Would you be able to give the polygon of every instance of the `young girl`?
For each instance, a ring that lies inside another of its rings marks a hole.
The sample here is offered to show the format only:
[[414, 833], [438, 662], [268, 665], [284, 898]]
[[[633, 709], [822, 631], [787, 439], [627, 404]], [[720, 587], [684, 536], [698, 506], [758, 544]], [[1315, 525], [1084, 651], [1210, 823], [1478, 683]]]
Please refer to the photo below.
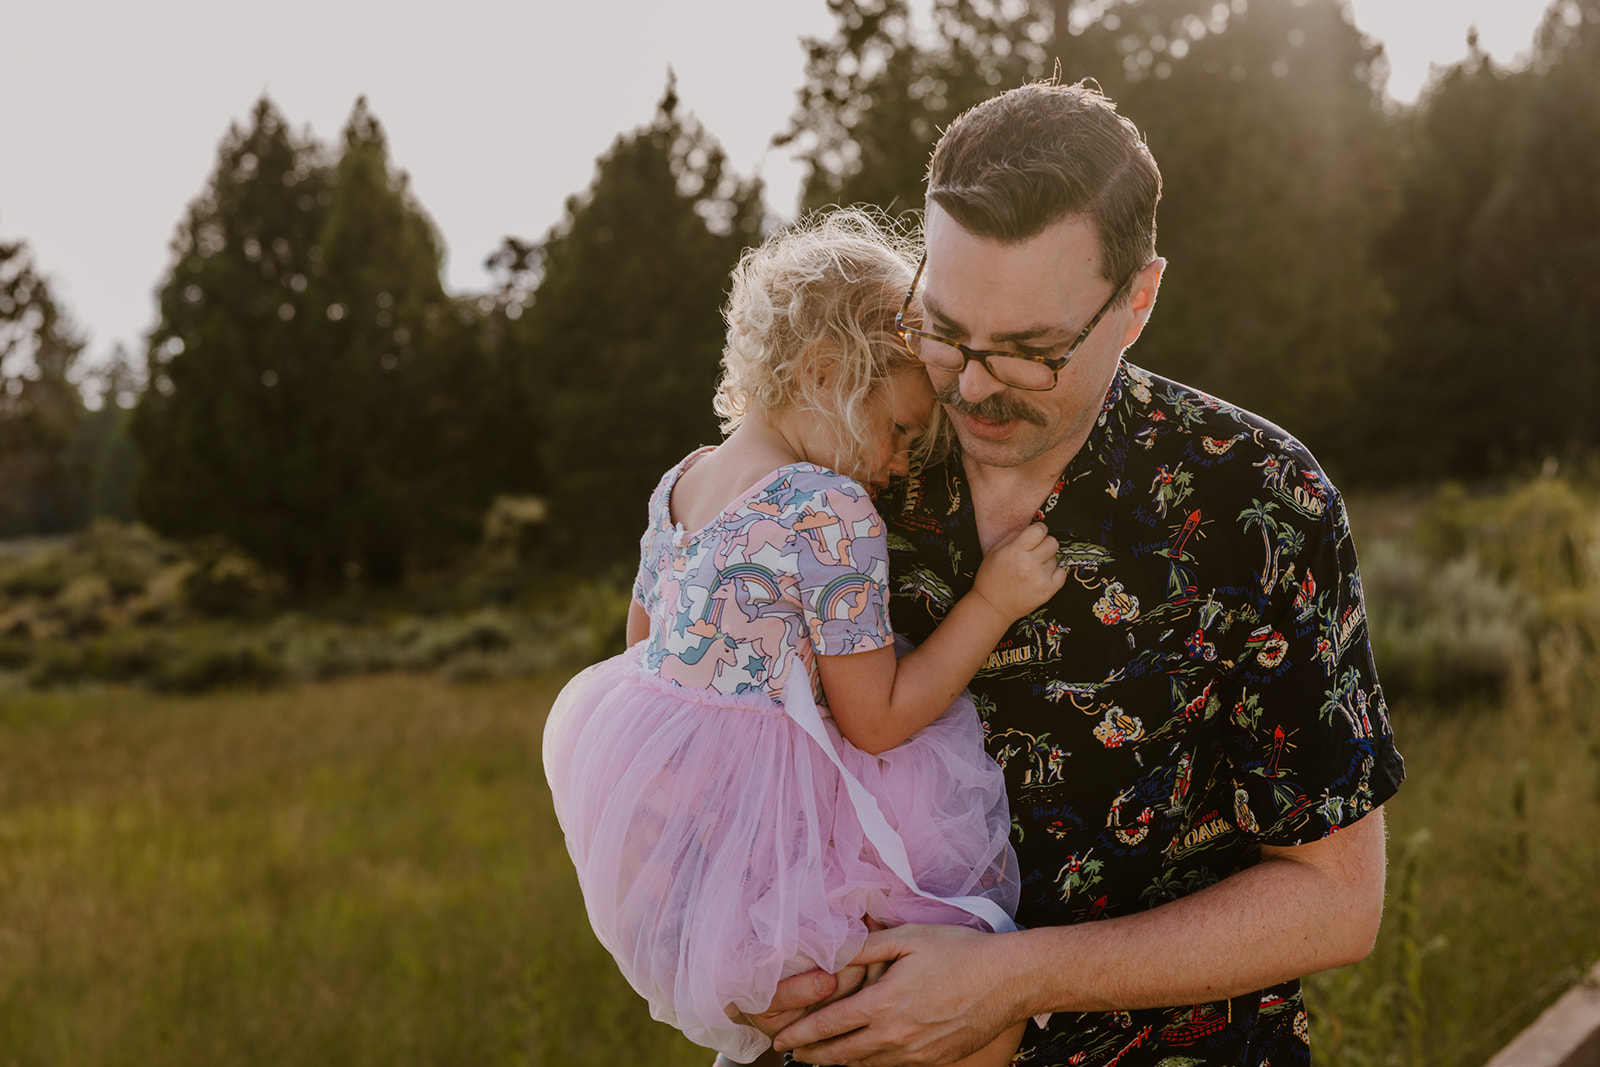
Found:
[[[765, 1011], [781, 978], [817, 967], [837, 972], [865, 943], [867, 917], [885, 925], [932, 921], [1008, 930], [1019, 890], [1002, 776], [982, 747], [982, 728], [964, 688], [1011, 623], [1049, 598], [1062, 583], [1053, 540], [1037, 525], [986, 555], [970, 592], [922, 646], [896, 658], [888, 615], [888, 557], [884, 524], [870, 498], [891, 476], [908, 474], [908, 449], [936, 415], [929, 379], [894, 331], [894, 318], [912, 278], [907, 259], [865, 214], [846, 210], [798, 226], [747, 252], [734, 272], [722, 379], [714, 405], [731, 432], [720, 446], [697, 450], [664, 475], [652, 497], [627, 629], [628, 651], [578, 674], [558, 696], [544, 734], [545, 771], [595, 931], [657, 1018], [737, 1060], [750, 1061], [771, 1043], [734, 1015]], [[973, 1063], [1005, 1064], [1020, 1041], [1020, 1027], [973, 1057]]]

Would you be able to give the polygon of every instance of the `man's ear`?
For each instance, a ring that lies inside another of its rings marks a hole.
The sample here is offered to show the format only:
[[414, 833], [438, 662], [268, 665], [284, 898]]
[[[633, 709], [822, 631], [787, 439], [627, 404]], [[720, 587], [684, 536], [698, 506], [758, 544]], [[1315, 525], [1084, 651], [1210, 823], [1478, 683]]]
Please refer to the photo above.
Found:
[[1139, 271], [1135, 278], [1133, 291], [1128, 306], [1134, 312], [1121, 341], [1121, 348], [1125, 349], [1133, 344], [1141, 334], [1153, 308], [1166, 264], [1165, 258], [1157, 257]]

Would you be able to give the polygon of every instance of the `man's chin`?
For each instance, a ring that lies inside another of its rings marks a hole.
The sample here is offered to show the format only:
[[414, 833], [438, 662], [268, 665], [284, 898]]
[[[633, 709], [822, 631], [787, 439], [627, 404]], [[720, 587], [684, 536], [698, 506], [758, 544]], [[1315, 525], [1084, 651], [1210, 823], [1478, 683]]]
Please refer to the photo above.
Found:
[[1026, 423], [1014, 422], [1000, 424], [1007, 431], [1002, 434], [982, 435], [964, 420], [957, 420], [956, 433], [963, 457], [982, 466], [998, 468], [1010, 468], [1022, 466], [1038, 456], [1037, 437], [1026, 432], [1033, 428]]

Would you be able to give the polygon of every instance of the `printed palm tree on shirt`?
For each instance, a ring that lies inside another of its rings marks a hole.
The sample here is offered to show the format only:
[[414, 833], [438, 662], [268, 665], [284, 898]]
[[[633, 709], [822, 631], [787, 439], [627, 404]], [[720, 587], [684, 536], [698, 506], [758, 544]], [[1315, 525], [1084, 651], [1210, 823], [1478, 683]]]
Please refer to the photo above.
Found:
[[1320, 716], [1331, 724], [1333, 712], [1336, 710], [1343, 715], [1351, 729], [1358, 736], [1370, 736], [1370, 728], [1363, 730], [1358, 717], [1355, 702], [1360, 687], [1361, 675], [1354, 667], [1348, 667], [1340, 676], [1334, 688], [1327, 691], [1325, 700], [1320, 711]]
[[1041, 662], [1058, 654], [1067, 628], [1048, 617], [1049, 607], [1045, 605], [1018, 620], [1014, 626], [1026, 634], [1035, 647], [1035, 662]]
[[1243, 522], [1243, 529], [1247, 531], [1253, 526], [1259, 527], [1262, 533], [1264, 548], [1264, 563], [1261, 575], [1261, 588], [1264, 593], [1270, 591], [1278, 577], [1280, 559], [1286, 550], [1291, 556], [1299, 553], [1304, 544], [1304, 534], [1285, 523], [1281, 524], [1270, 514], [1279, 506], [1271, 501], [1264, 503], [1253, 498], [1251, 507], [1240, 512], [1237, 518]]
[[1148, 906], [1153, 907], [1161, 903], [1175, 900], [1215, 883], [1217, 879], [1216, 875], [1208, 871], [1193, 869], [1184, 872], [1181, 879], [1177, 870], [1168, 867], [1141, 892], [1140, 899]]
[[1151, 495], [1156, 504], [1157, 514], [1164, 519], [1167, 515], [1169, 507], [1176, 507], [1182, 504], [1192, 492], [1191, 484], [1193, 477], [1191, 472], [1183, 471], [1181, 463], [1171, 471], [1164, 465], [1159, 467], [1150, 487]]

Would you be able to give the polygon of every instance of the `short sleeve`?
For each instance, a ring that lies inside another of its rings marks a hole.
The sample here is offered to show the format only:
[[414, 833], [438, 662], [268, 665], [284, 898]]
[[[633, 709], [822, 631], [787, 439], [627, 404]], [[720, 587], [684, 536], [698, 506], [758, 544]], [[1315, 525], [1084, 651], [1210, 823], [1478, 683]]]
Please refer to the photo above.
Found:
[[632, 592], [633, 600], [648, 611], [651, 606], [651, 599], [654, 587], [654, 578], [658, 570], [652, 555], [654, 527], [646, 528], [640, 544], [640, 564], [633, 583]]
[[1342, 501], [1335, 493], [1321, 519], [1278, 537], [1277, 575], [1259, 618], [1235, 635], [1231, 650], [1234, 662], [1221, 695], [1225, 756], [1233, 774], [1235, 823], [1265, 845], [1290, 846], [1320, 839], [1357, 820], [1393, 795], [1404, 776], [1373, 659], [1357, 562]]
[[653, 612], [659, 595], [658, 576], [662, 573], [666, 558], [670, 553], [670, 517], [667, 505], [671, 488], [684, 464], [680, 463], [662, 476], [648, 502], [646, 527], [640, 541], [640, 563], [633, 582], [632, 599], [648, 612]]
[[873, 650], [893, 643], [888, 610], [888, 554], [885, 524], [863, 487], [851, 480], [826, 472], [813, 491], [797, 496], [790, 524], [798, 551], [795, 562], [797, 590], [814, 651], [820, 655], [840, 655]]

